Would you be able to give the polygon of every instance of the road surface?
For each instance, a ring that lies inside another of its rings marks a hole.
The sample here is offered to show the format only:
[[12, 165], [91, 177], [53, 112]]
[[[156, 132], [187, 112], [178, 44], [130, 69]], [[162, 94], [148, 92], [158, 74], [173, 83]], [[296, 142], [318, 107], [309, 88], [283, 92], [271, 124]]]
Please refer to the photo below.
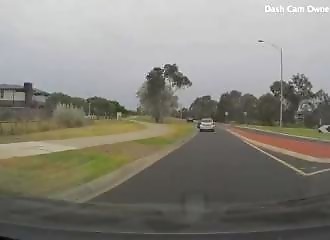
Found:
[[200, 196], [210, 203], [224, 204], [253, 203], [269, 201], [282, 201], [301, 198], [323, 193], [330, 192], [330, 172], [308, 176], [301, 175], [294, 168], [309, 172], [327, 168], [330, 168], [330, 164], [316, 164], [272, 153], [276, 159], [282, 159], [282, 163], [270, 156], [250, 146], [228, 132], [220, 126], [216, 133], [200, 133], [193, 139], [182, 147], [127, 181], [108, 192], [107, 192], [90, 201], [99, 202], [137, 204], [172, 204], [179, 203], [192, 196]]

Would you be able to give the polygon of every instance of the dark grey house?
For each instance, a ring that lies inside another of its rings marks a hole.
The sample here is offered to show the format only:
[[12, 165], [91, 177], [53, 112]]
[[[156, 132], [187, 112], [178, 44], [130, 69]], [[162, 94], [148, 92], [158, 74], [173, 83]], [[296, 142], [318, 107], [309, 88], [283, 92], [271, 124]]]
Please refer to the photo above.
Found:
[[32, 83], [25, 82], [23, 86], [22, 85], [6, 84], [0, 84], [0, 107], [18, 107], [41, 108], [45, 106], [46, 100], [49, 95], [49, 93], [33, 88]]

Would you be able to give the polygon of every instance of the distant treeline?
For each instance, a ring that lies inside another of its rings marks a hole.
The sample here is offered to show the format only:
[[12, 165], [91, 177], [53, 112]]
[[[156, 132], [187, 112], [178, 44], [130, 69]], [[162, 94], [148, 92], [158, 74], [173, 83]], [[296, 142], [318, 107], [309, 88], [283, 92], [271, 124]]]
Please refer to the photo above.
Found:
[[[208, 117], [212, 117], [220, 122], [226, 122], [233, 121], [241, 123], [252, 123], [268, 125], [273, 125], [278, 123], [280, 115], [280, 105], [281, 81], [275, 81], [270, 87], [270, 92], [266, 93], [258, 98], [249, 93], [243, 94], [240, 91], [234, 90], [221, 94], [219, 101], [214, 100], [209, 96], [203, 96], [195, 99], [191, 106], [182, 110], [183, 117], [191, 116], [197, 118]], [[328, 94], [323, 89], [313, 92], [313, 85], [305, 75], [297, 73], [288, 81], [283, 81], [283, 124], [289, 125], [298, 123], [303, 124], [307, 127], [315, 127], [320, 124], [330, 124], [330, 99]]]
[[65, 104], [72, 105], [76, 107], [81, 108], [88, 114], [99, 116], [115, 116], [117, 112], [121, 112], [124, 114], [133, 113], [128, 110], [118, 102], [113, 100], [109, 100], [101, 97], [97, 97], [97, 96], [85, 99], [78, 97], [72, 97], [62, 93], [58, 93], [56, 92], [51, 94], [48, 98], [46, 102], [46, 109], [53, 110], [56, 108], [57, 104]]

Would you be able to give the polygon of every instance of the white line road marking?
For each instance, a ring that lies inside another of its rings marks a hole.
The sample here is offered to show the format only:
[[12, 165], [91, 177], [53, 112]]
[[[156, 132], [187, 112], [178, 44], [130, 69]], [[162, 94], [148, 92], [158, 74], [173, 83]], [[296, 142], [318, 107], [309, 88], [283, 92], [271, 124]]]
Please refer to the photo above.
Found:
[[326, 169], [325, 169], [313, 172], [307, 174], [306, 176], [311, 176], [319, 174], [330, 171], [330, 168]]
[[330, 171], [330, 168], [317, 171], [309, 173], [307, 173], [297, 168], [273, 155], [261, 149], [253, 144], [249, 142], [249, 139], [238, 134], [228, 129], [227, 130], [228, 132], [235, 136], [239, 138], [245, 143], [251, 147], [264, 154], [280, 163], [294, 171], [299, 174], [303, 176], [312, 176], [326, 172]]
[[269, 153], [268, 153], [254, 145], [244, 140], [242, 141], [247, 144], [253, 148], [264, 154], [277, 161], [289, 168], [293, 170], [299, 174], [303, 176], [307, 176], [307, 174], [299, 169], [298, 169], [284, 161], [276, 157]]

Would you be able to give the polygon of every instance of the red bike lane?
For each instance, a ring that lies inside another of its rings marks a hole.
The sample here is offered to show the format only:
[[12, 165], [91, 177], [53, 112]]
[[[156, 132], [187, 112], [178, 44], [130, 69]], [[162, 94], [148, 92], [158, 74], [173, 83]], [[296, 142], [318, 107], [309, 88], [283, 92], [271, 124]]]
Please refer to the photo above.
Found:
[[329, 159], [330, 157], [330, 143], [319, 142], [300, 139], [299, 140], [295, 138], [266, 133], [265, 132], [259, 133], [253, 130], [246, 130], [241, 128], [233, 127], [230, 130], [242, 136], [247, 138], [261, 143], [288, 150], [294, 152], [318, 158], [322, 158]]

